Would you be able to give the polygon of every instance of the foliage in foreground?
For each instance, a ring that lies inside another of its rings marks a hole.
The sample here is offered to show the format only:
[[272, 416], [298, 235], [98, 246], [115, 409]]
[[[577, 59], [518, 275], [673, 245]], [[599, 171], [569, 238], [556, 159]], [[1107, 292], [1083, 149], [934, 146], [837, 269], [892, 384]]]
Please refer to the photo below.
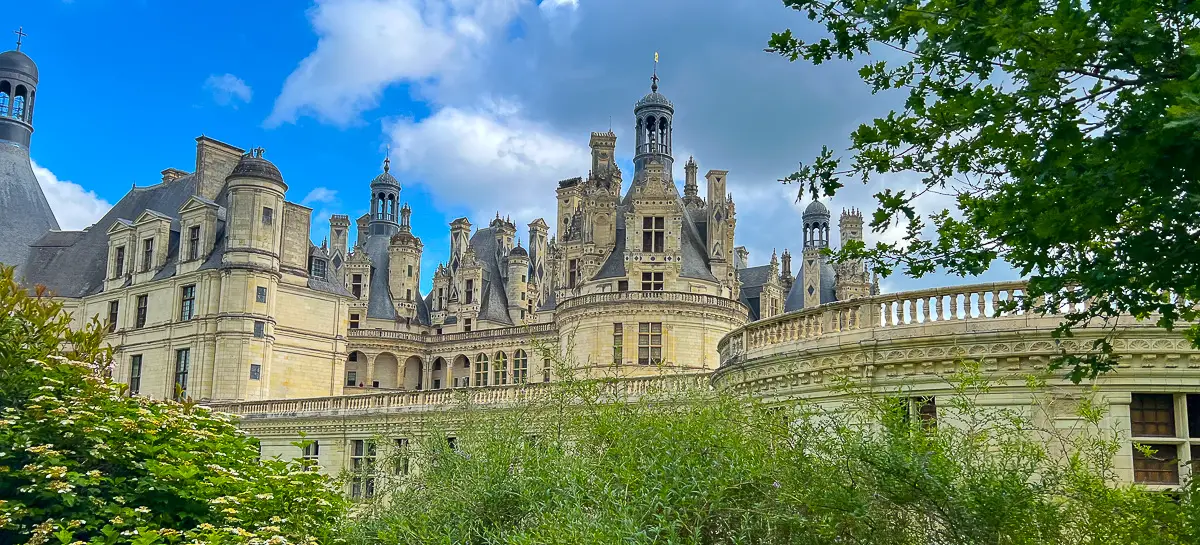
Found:
[[[783, 181], [800, 183], [803, 193], [833, 195], [845, 180], [884, 181], [870, 225], [878, 231], [895, 224], [907, 226], [906, 236], [899, 242], [846, 247], [842, 257], [866, 257], [885, 275], [896, 268], [916, 278], [940, 268], [962, 275], [979, 274], [1000, 257], [1030, 279], [1026, 308], [1056, 314], [1071, 304], [1059, 334], [1093, 320], [1110, 323], [1119, 316], [1151, 317], [1167, 329], [1181, 322], [1193, 344], [1200, 345], [1200, 247], [1195, 238], [1200, 229], [1200, 158], [1200, 3], [1153, 0], [1099, 1], [864, 0], [782, 0], [825, 30], [816, 40], [805, 40], [790, 30], [772, 35], [767, 49], [789, 59], [815, 63], [864, 60], [858, 73], [874, 93], [896, 90], [904, 101], [895, 111], [858, 127], [851, 135], [850, 158], [844, 161], [828, 149]], [[1077, 381], [1114, 368], [1110, 344], [1102, 340], [1091, 354], [1064, 354], [1056, 360]], [[934, 233], [927, 229], [919, 209], [940, 194], [956, 198], [954, 215], [938, 206], [929, 217]], [[911, 185], [886, 182], [910, 179]]]
[[435, 423], [426, 439], [403, 453], [418, 470], [393, 480], [381, 500], [363, 509], [352, 543], [653, 544], [1004, 544], [1174, 544], [1198, 541], [1200, 510], [1190, 487], [1173, 497], [1132, 486], [1114, 486], [1112, 471], [1113, 437], [1098, 426], [1101, 410], [1081, 404], [1076, 414], [1090, 433], [1074, 435], [1036, 427], [1038, 419], [976, 405], [973, 400], [989, 386], [970, 370], [957, 380], [957, 394], [940, 399], [936, 427], [910, 415], [901, 397], [876, 396], [850, 390], [848, 404], [837, 412], [767, 407], [692, 389], [629, 400], [602, 385], [574, 385], [569, 403], [560, 398], [506, 414], [465, 408], [455, 413], [455, 448]]
[[109, 351], [101, 349], [103, 330], [97, 322], [78, 332], [68, 330], [69, 318], [57, 303], [29, 295], [12, 281], [11, 268], [0, 271], [0, 492], [0, 543], [58, 544], [265, 543], [336, 542], [335, 527], [345, 513], [345, 500], [326, 478], [295, 463], [260, 459], [256, 441], [237, 430], [230, 418], [187, 403], [157, 401], [125, 395], [123, 386], [107, 378]]

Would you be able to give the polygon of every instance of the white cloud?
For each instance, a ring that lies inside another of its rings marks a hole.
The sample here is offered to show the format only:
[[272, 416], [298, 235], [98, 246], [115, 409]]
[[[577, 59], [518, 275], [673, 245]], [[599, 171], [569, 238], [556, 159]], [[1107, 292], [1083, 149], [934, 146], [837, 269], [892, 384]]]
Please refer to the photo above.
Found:
[[206, 81], [204, 87], [212, 93], [214, 101], [219, 105], [224, 106], [231, 105], [235, 107], [237, 102], [250, 103], [252, 96], [252, 89], [241, 79], [232, 74], [227, 73], [219, 75], [211, 75]]
[[526, 0], [319, 0], [308, 16], [319, 38], [317, 47], [288, 77], [265, 125], [270, 126], [293, 122], [301, 115], [312, 115], [322, 121], [345, 126], [355, 121], [359, 113], [376, 106], [384, 89], [391, 84], [403, 81], [421, 81], [460, 69], [497, 30], [505, 28]]
[[95, 192], [86, 190], [81, 186], [72, 182], [60, 180], [49, 170], [31, 161], [33, 171], [59, 223], [61, 230], [80, 230], [95, 223], [113, 206], [98, 196]]
[[312, 190], [302, 199], [301, 204], [306, 206], [310, 206], [316, 203], [329, 204], [337, 202], [337, 191], [324, 187], [317, 187]]
[[411, 177], [410, 183], [423, 184], [440, 203], [470, 206], [475, 219], [485, 221], [494, 217], [494, 213], [511, 214], [515, 221], [527, 222], [537, 217], [553, 218], [555, 214], [555, 188], [558, 180], [580, 175], [586, 171], [589, 156], [586, 146], [560, 136], [549, 127], [524, 118], [520, 109], [509, 103], [491, 102], [486, 107], [471, 109], [446, 107], [419, 121], [400, 119], [385, 124], [397, 160], [393, 164]]

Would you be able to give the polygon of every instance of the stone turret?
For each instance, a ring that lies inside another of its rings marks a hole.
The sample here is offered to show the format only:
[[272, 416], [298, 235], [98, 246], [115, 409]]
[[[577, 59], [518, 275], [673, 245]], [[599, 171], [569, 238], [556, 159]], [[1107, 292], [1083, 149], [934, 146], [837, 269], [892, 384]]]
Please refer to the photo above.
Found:
[[685, 182], [683, 202], [688, 209], [700, 209], [704, 207], [705, 201], [698, 196], [698, 190], [697, 175], [698, 167], [693, 157], [690, 157], [685, 165]]
[[406, 203], [399, 210], [398, 232], [390, 238], [388, 250], [389, 264], [389, 287], [398, 318], [410, 322], [416, 318], [416, 302], [420, 297], [419, 288], [420, 268], [423, 246], [421, 240], [412, 234], [410, 220], [411, 210]]
[[528, 271], [530, 267], [528, 252], [519, 244], [511, 249], [507, 257], [507, 267], [505, 284], [509, 315], [518, 325], [531, 318], [530, 314], [532, 310], [531, 295], [529, 291]]

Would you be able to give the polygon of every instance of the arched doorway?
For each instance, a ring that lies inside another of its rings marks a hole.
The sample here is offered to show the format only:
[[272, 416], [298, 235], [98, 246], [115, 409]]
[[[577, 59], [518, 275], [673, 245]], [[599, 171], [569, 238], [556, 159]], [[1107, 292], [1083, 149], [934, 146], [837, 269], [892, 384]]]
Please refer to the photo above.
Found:
[[437, 357], [434, 361], [431, 375], [432, 389], [439, 389], [446, 387], [450, 384], [448, 364], [445, 359], [441, 357]]
[[355, 387], [364, 386], [367, 379], [366, 375], [367, 361], [366, 355], [358, 351], [354, 351], [349, 354], [345, 365], [344, 378], [344, 387]]
[[451, 377], [450, 387], [465, 387], [470, 385], [471, 364], [469, 358], [464, 355], [460, 354], [454, 357], [452, 368], [448, 371]]
[[414, 355], [409, 357], [404, 363], [403, 372], [403, 389], [412, 391], [423, 389], [423, 362], [419, 357]]
[[393, 354], [384, 352], [376, 356], [374, 364], [374, 372], [372, 378], [374, 387], [394, 389], [398, 387], [399, 371], [399, 364], [397, 358]]

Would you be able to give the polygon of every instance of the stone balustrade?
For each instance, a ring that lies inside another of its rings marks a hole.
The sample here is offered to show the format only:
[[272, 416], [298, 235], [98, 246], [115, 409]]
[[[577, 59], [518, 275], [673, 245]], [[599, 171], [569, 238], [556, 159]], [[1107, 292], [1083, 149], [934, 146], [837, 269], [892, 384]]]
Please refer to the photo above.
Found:
[[[539, 400], [545, 400], [557, 383], [530, 383], [511, 385], [417, 391], [397, 391], [367, 394], [298, 399], [216, 403], [204, 403], [211, 409], [240, 416], [244, 421], [295, 418], [361, 416], [389, 413], [440, 410], [464, 404], [493, 407], [506, 407]], [[616, 378], [601, 382], [617, 393], [635, 398], [661, 388], [683, 385], [708, 387], [708, 374], [677, 374], [666, 375]]]
[[739, 301], [712, 295], [685, 292], [663, 291], [619, 291], [589, 294], [569, 298], [559, 302], [556, 307], [555, 312], [562, 313], [579, 307], [597, 304], [604, 304], [622, 302], [653, 302], [692, 304], [718, 308], [745, 314], [747, 309]]
[[543, 323], [528, 325], [489, 329], [440, 335], [423, 335], [397, 331], [391, 331], [379, 329], [353, 329], [348, 331], [348, 338], [352, 341], [374, 339], [384, 339], [423, 343], [445, 343], [465, 341], [483, 340], [511, 336], [551, 335], [556, 332], [554, 323]]

